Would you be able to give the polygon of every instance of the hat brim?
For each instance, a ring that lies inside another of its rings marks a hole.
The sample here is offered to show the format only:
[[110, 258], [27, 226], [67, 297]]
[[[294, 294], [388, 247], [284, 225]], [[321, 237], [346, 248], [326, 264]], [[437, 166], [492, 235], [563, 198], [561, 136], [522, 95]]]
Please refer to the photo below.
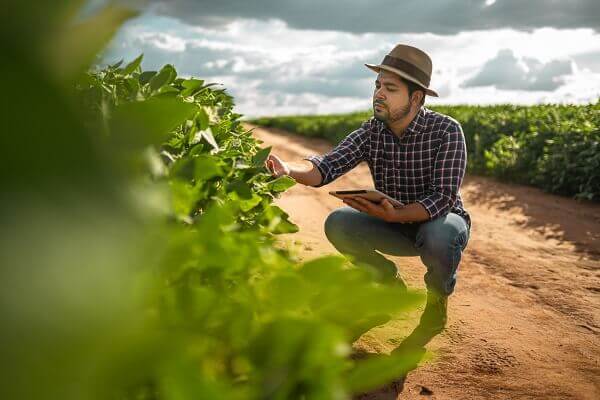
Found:
[[386, 65], [364, 64], [368, 68], [378, 73], [379, 73], [381, 69], [394, 73], [418, 85], [424, 89], [426, 94], [433, 97], [439, 97], [437, 92], [424, 86], [417, 80], [408, 74], [402, 71], [392, 67]]

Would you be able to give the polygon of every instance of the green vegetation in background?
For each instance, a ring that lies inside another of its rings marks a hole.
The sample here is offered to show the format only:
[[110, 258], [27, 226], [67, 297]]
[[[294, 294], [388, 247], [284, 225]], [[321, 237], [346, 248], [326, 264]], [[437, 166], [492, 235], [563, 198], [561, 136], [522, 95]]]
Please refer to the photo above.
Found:
[[408, 368], [414, 360], [385, 355], [357, 362], [346, 359], [351, 343], [366, 330], [422, 303], [423, 294], [412, 291], [404, 295], [397, 288], [374, 282], [375, 272], [366, 265], [357, 269], [341, 257], [329, 256], [298, 264], [287, 251], [275, 248], [275, 234], [297, 231], [285, 212], [271, 202], [294, 183], [289, 177], [273, 179], [263, 165], [269, 151], [240, 126], [232, 97], [199, 79], [181, 79], [171, 64], [157, 71], [142, 71], [142, 58], [86, 72], [93, 59], [131, 12], [111, 5], [85, 21], [76, 18], [83, 1], [39, 2], [33, 7], [9, 0], [0, 21], [1, 79], [6, 96], [2, 96], [2, 179], [0, 253], [0, 345], [2, 356], [0, 397], [4, 399], [335, 399], [382, 384]]
[[[600, 200], [600, 101], [594, 104], [582, 105], [548, 105], [526, 106], [505, 105], [489, 106], [431, 106], [432, 110], [451, 116], [461, 123], [467, 141], [468, 159], [468, 171], [472, 173], [493, 176], [506, 181], [537, 186], [548, 192], [596, 201]], [[265, 117], [249, 121], [255, 124], [280, 128], [296, 133], [313, 137], [323, 137], [336, 144], [363, 122], [372, 117], [372, 112], [360, 112], [344, 115]]]

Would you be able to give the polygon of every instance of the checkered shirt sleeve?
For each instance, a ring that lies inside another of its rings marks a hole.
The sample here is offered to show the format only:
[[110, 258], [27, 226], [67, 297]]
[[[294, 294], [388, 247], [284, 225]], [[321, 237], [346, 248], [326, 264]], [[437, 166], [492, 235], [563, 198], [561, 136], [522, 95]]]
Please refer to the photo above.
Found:
[[328, 153], [321, 155], [312, 155], [302, 159], [312, 162], [318, 169], [322, 177], [321, 183], [312, 187], [321, 187], [335, 180], [349, 171], [362, 161], [366, 161], [367, 152], [366, 147], [368, 143], [369, 127], [369, 121], [362, 123], [361, 127], [350, 133], [335, 147]]
[[455, 122], [448, 130], [442, 138], [442, 142], [436, 156], [433, 168], [431, 186], [426, 196], [417, 200], [428, 212], [432, 219], [448, 213], [457, 200], [457, 196], [465, 173], [467, 161], [467, 153], [465, 140], [461, 125]]

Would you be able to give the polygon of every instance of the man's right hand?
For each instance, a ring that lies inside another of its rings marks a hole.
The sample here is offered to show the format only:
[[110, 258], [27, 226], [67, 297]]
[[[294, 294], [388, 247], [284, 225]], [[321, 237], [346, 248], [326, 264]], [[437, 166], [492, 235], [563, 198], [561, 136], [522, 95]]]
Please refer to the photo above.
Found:
[[272, 154], [270, 154], [265, 162], [266, 168], [271, 171], [272, 175], [275, 177], [279, 177], [285, 175], [290, 175], [290, 167], [282, 160], [278, 157]]

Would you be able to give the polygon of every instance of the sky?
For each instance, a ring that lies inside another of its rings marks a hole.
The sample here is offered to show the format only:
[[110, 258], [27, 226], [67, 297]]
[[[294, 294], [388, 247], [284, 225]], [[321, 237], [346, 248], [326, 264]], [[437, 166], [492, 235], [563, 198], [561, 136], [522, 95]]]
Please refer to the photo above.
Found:
[[[600, 1], [596, 0], [369, 0], [254, 0], [195, 1], [191, 0], [131, 0], [126, 3], [140, 9], [139, 16], [127, 22], [118, 33], [103, 56], [103, 63], [115, 62], [122, 58], [128, 61], [144, 53], [143, 70], [154, 70], [167, 63], [173, 64], [180, 75], [194, 77], [221, 84], [235, 99], [235, 111], [247, 118], [276, 115], [341, 113], [371, 109], [376, 73], [365, 67], [365, 63], [379, 64], [396, 44], [406, 44], [420, 48], [432, 57], [433, 69], [430, 87], [439, 93], [439, 98], [426, 96], [426, 105], [443, 104], [493, 104], [584, 103], [596, 101], [600, 96]], [[91, 0], [89, 6], [90, 12], [104, 4], [105, 0]]]

